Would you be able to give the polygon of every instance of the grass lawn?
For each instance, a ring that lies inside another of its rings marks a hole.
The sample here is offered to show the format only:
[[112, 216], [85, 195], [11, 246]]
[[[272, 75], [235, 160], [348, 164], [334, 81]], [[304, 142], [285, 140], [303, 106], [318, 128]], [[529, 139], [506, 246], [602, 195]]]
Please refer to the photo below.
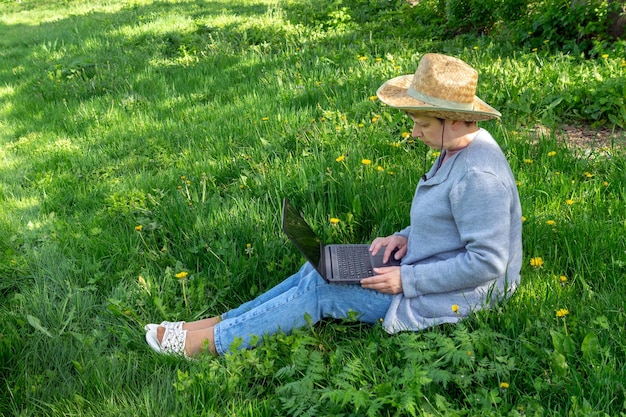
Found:
[[[626, 416], [626, 324], [624, 280], [626, 274], [625, 133], [610, 128], [623, 122], [626, 67], [623, 51], [589, 59], [540, 48], [523, 48], [486, 37], [429, 38], [416, 10], [400, 1], [342, 2], [255, 0], [134, 0], [0, 1], [0, 415], [194, 416], [331, 415], [488, 416]], [[390, 77], [413, 72], [426, 51], [456, 55], [480, 70], [479, 96], [503, 113], [503, 120], [482, 123], [500, 143], [517, 178], [524, 214], [524, 262], [521, 287], [504, 306], [474, 315], [457, 326], [389, 336], [378, 326], [366, 326], [352, 320], [326, 322], [286, 335], [267, 337], [258, 349], [192, 361], [153, 354], [144, 340], [143, 324], [165, 320], [193, 320], [225, 311], [264, 292], [298, 269], [303, 260], [280, 230], [280, 209], [284, 195], [301, 208], [307, 221], [330, 243], [363, 243], [405, 227], [415, 186], [437, 155], [409, 137], [410, 119], [376, 101], [375, 90]], [[610, 133], [601, 147], [587, 136], [586, 146], [568, 146], [560, 127], [584, 116]]]

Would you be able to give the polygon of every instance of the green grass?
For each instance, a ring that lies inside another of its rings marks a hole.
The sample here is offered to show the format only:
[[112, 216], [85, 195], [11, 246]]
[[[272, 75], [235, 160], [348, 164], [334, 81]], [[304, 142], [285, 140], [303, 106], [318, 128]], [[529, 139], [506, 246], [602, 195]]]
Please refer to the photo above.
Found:
[[[274, 1], [0, 1], [0, 358], [0, 415], [160, 415], [534, 415], [615, 416], [626, 414], [626, 343], [623, 281], [626, 273], [626, 232], [624, 135], [617, 130], [614, 147], [582, 149], [567, 147], [555, 133], [537, 137], [529, 126], [576, 121], [608, 126], [623, 114], [624, 57], [607, 52], [608, 56], [591, 61], [548, 50], [525, 50], [484, 37], [429, 38], [418, 11], [398, 2], [365, 4]], [[291, 198], [325, 239], [336, 242], [366, 242], [404, 227], [416, 183], [433, 161], [432, 153], [401, 134], [411, 129], [408, 119], [371, 98], [384, 79], [414, 71], [420, 55], [431, 50], [460, 56], [480, 70], [480, 96], [504, 113], [503, 121], [484, 123], [501, 145], [518, 180], [525, 219], [523, 282], [511, 301], [493, 311], [476, 314], [459, 326], [388, 337], [380, 327], [329, 321], [294, 333], [270, 337], [256, 350], [194, 361], [155, 355], [144, 342], [142, 324], [167, 319], [191, 320], [222, 312], [265, 291], [297, 269], [303, 260], [281, 232], [278, 215], [283, 195]], [[174, 278], [180, 270], [190, 273], [187, 281]], [[530, 266], [539, 257], [543, 266]]]

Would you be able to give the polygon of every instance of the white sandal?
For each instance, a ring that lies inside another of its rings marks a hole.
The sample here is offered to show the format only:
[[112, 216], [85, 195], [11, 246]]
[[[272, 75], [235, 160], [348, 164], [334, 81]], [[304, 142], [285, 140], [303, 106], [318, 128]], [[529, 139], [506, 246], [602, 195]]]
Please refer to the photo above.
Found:
[[165, 331], [161, 342], [158, 341], [157, 332], [158, 325], [150, 327], [146, 334], [146, 340], [149, 346], [155, 351], [159, 353], [182, 355], [187, 356], [185, 349], [187, 330], [182, 330], [182, 322], [177, 322], [170, 325], [163, 325]]

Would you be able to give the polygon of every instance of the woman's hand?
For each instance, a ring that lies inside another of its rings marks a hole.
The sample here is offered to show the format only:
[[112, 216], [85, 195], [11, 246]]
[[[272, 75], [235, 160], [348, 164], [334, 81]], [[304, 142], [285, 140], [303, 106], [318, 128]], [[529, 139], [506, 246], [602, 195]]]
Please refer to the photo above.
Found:
[[378, 275], [361, 280], [361, 287], [371, 289], [388, 294], [398, 294], [402, 293], [402, 284], [400, 271], [400, 267], [397, 266], [389, 267], [374, 268], [374, 272]]
[[392, 235], [390, 236], [376, 238], [371, 244], [369, 249], [372, 255], [376, 255], [385, 246], [385, 251], [383, 257], [383, 263], [387, 263], [392, 253], [396, 251], [394, 255], [395, 260], [399, 260], [406, 255], [408, 238], [400, 235]]
[[[402, 285], [400, 267], [396, 266], [386, 267], [374, 268], [374, 272], [378, 275], [361, 280], [362, 287], [372, 289], [383, 293], [392, 294], [398, 294], [402, 293]], [[399, 260], [406, 255], [408, 241], [406, 237], [398, 235], [391, 235], [391, 236], [374, 239], [369, 249], [372, 255], [376, 255], [382, 248], [386, 248], [383, 257], [383, 263], [387, 263], [393, 252], [395, 260]]]

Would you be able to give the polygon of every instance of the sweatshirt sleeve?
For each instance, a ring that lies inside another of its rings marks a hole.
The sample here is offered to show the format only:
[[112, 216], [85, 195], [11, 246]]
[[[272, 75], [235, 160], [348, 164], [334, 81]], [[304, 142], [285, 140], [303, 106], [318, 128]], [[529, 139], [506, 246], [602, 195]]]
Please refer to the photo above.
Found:
[[401, 267], [402, 284], [405, 297], [414, 297], [426, 294], [447, 292], [475, 287], [483, 283], [495, 280], [505, 274], [509, 255], [509, 239], [511, 219], [510, 209], [512, 196], [509, 190], [501, 180], [492, 173], [479, 171], [471, 171], [451, 188], [449, 195], [452, 213], [459, 235], [450, 240], [460, 239], [460, 247], [435, 259]]

